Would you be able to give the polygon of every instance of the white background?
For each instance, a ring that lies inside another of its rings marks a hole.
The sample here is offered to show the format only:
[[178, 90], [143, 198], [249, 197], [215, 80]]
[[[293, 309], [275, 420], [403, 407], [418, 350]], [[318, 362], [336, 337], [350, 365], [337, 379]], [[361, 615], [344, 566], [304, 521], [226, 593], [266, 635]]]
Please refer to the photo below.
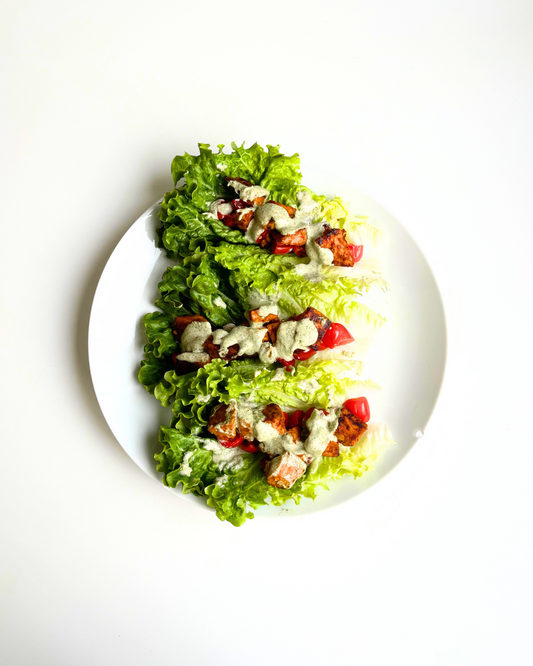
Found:
[[[0, 661], [1, 665], [294, 664], [518, 665], [531, 663], [532, 535], [531, 343], [533, 119], [533, 5], [526, 0], [391, 1], [155, 2], [10, 1], [2, 5], [0, 20], [2, 238], [1, 252]], [[92, 297], [103, 266], [122, 233], [171, 185], [169, 166], [174, 154], [194, 151], [196, 142], [227, 143], [231, 140], [280, 144], [285, 153], [300, 152], [303, 164], [348, 179], [393, 212], [419, 242], [434, 269], [443, 293], [449, 328], [449, 361], [441, 399], [425, 436], [399, 467], [374, 488], [332, 511], [299, 518], [254, 520], [238, 530], [168, 492], [132, 464], [110, 433], [96, 403], [88, 372], [87, 327]]]

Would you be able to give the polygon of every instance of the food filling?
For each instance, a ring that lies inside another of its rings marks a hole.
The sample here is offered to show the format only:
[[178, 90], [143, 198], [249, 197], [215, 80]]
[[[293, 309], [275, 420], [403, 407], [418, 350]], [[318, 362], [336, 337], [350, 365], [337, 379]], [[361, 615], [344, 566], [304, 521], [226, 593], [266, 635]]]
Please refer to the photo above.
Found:
[[312, 280], [319, 279], [321, 267], [329, 265], [351, 267], [362, 257], [361, 247], [347, 243], [345, 230], [338, 228], [332, 228], [323, 221], [319, 205], [308, 192], [303, 190], [297, 193], [298, 206], [296, 208], [268, 199], [270, 191], [243, 179], [226, 177], [228, 185], [238, 195], [233, 199], [219, 199], [211, 203], [208, 215], [223, 221], [226, 226], [241, 230], [248, 241], [269, 249], [276, 254], [284, 254], [292, 252], [298, 256], [308, 257], [311, 261], [296, 266], [294, 270]]
[[[284, 412], [279, 405], [273, 403], [261, 406], [251, 402], [239, 402], [232, 400], [226, 405], [221, 403], [213, 410], [209, 419], [208, 431], [218, 439], [209, 445], [216, 456], [215, 461], [223, 471], [230, 464], [242, 464], [242, 452], [262, 455], [261, 462], [269, 484], [281, 488], [290, 488], [306, 471], [309, 464], [322, 457], [339, 457], [341, 447], [353, 447], [365, 433], [370, 414], [366, 397], [347, 400], [342, 407], [325, 410], [311, 408], [306, 412], [298, 410], [291, 414]], [[223, 452], [238, 450], [234, 456]]]

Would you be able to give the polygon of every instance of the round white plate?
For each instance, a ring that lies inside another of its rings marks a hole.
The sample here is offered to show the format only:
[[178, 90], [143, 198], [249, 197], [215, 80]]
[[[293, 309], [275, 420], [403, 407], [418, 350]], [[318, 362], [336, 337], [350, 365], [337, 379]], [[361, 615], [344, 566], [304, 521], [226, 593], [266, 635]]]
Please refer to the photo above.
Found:
[[[314, 191], [330, 196], [340, 196], [350, 203], [353, 214], [369, 216], [367, 221], [385, 231], [386, 239], [383, 254], [383, 274], [392, 287], [388, 294], [374, 293], [369, 304], [388, 319], [370, 349], [364, 373], [383, 387], [379, 401], [372, 405], [372, 420], [388, 424], [397, 443], [384, 451], [374, 470], [355, 481], [350, 478], [337, 483], [331, 491], [322, 491], [316, 501], [305, 500], [297, 507], [291, 502], [284, 506], [283, 515], [308, 513], [330, 507], [352, 498], [385, 476], [406, 454], [425, 430], [437, 400], [444, 374], [446, 351], [446, 329], [443, 305], [435, 279], [425, 258], [411, 237], [396, 219], [366, 195], [346, 182], [321, 172], [305, 169], [303, 183]], [[126, 233], [113, 252], [101, 276], [93, 302], [89, 327], [89, 360], [92, 379], [98, 401], [109, 426], [119, 443], [138, 466], [160, 483], [153, 456], [158, 449], [158, 429], [161, 424], [168, 425], [172, 416], [171, 409], [162, 407], [137, 381], [137, 374], [146, 341], [142, 321], [143, 314], [156, 310], [153, 304], [158, 295], [157, 285], [169, 261], [156, 246], [156, 234], [158, 202], [138, 219]], [[185, 500], [208, 509], [204, 499], [182, 494], [179, 489], [169, 489]], [[280, 508], [263, 507], [255, 515], [281, 515]]]

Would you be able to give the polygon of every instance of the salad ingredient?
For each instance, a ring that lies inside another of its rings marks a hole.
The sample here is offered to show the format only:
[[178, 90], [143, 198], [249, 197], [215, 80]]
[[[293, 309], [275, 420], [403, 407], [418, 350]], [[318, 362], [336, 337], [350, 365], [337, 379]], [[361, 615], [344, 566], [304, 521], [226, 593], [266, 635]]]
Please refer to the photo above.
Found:
[[367, 398], [365, 397], [361, 397], [357, 398], [348, 400], [344, 403], [344, 407], [361, 420], [367, 423], [370, 419], [370, 410]]
[[292, 251], [293, 251], [293, 247], [291, 246], [283, 245], [276, 242], [274, 242], [272, 248], [272, 250], [273, 254], [282, 255], [287, 254]]
[[248, 314], [251, 324], [238, 326], [228, 324], [224, 328], [212, 330], [210, 323], [200, 315], [177, 316], [172, 325], [173, 334], [181, 347], [181, 353], [174, 353], [173, 358], [176, 370], [183, 374], [190, 372], [216, 358], [222, 358], [228, 361], [240, 356], [259, 356], [262, 363], [269, 365], [277, 361], [286, 364], [294, 365], [294, 359], [305, 360], [313, 356], [320, 347], [323, 338], [331, 326], [331, 322], [314, 308], [308, 308], [292, 320], [280, 321], [278, 317], [279, 312], [276, 305], [268, 304], [252, 310]]
[[274, 458], [266, 464], [265, 471], [268, 485], [287, 489], [292, 487], [295, 482], [304, 474], [307, 468], [306, 464], [297, 456], [290, 452], [286, 452]]
[[326, 332], [321, 342], [321, 345], [326, 348], [333, 348], [350, 343], [354, 341], [353, 337], [344, 325], [337, 323], [332, 323]]
[[259, 447], [255, 444], [252, 442], [246, 441], [242, 441], [244, 442], [240, 444], [240, 448], [249, 453], [255, 453], [259, 451]]
[[[241, 435], [237, 435], [237, 436], [230, 440], [219, 440], [219, 443], [226, 448], [233, 448], [241, 445], [244, 440], [244, 439]], [[243, 450], [246, 450], [242, 446]]]
[[336, 437], [340, 444], [350, 447], [360, 438], [368, 427], [366, 423], [350, 412], [347, 408], [343, 406], [338, 417], [338, 426], [335, 432]]
[[330, 441], [336, 441], [336, 437], [335, 433], [338, 425], [338, 418], [334, 411], [326, 414], [321, 410], [314, 409], [311, 415], [307, 420], [305, 425], [309, 432], [309, 436], [305, 444], [305, 448], [308, 454], [314, 457], [321, 456]]
[[[304, 414], [301, 410], [293, 418], [283, 411], [279, 405], [271, 403], [264, 406], [249, 402], [238, 402], [231, 400], [227, 405], [219, 404], [213, 410], [209, 419], [208, 431], [216, 436], [221, 446], [228, 448], [240, 447], [250, 453], [261, 451], [269, 457], [282, 456], [286, 453], [295, 454], [303, 463], [303, 468], [314, 460], [323, 456], [334, 457], [340, 455], [339, 442], [348, 447], [354, 446], [366, 431], [367, 425], [354, 416], [345, 408], [328, 410], [311, 408]], [[281, 469], [276, 469], [275, 479], [268, 480], [270, 485], [281, 483], [279, 487], [290, 488], [298, 476], [285, 475], [283, 471], [286, 466], [282, 465]], [[228, 439], [228, 432], [233, 436]], [[265, 469], [265, 473], [269, 476], [269, 472]], [[244, 439], [249, 445], [243, 444]], [[297, 467], [302, 468], [300, 462]]]
[[[317, 353], [315, 349], [311, 349], [307, 351], [298, 351], [294, 353], [294, 357], [296, 360], [303, 361], [307, 360], [312, 357]], [[322, 341], [320, 344], [322, 345]]]
[[291, 429], [295, 427], [301, 428], [304, 413], [303, 410], [296, 410], [289, 416], [288, 428]]
[[[290, 499], [316, 496], [316, 489], [347, 473], [356, 477], [369, 468], [380, 446], [391, 439], [384, 428], [369, 423], [369, 408], [357, 397], [379, 388], [369, 380], [353, 380], [353, 373], [361, 373], [363, 354], [384, 320], [357, 299], [374, 284], [386, 289], [375, 248], [381, 236], [364, 218], [353, 216], [341, 200], [319, 196], [302, 186], [298, 155], [284, 156], [273, 146], [232, 147], [233, 153], [216, 152], [201, 143], [199, 156], [178, 155], [171, 166], [176, 187], [164, 197], [160, 213], [159, 244], [177, 264], [168, 268], [159, 285], [158, 311], [143, 318], [148, 339], [139, 375], [140, 382], [165, 406], [171, 406], [174, 416], [169, 428], [160, 428], [161, 451], [155, 456], [165, 483], [205, 497], [220, 518], [238, 525], [254, 515], [249, 511], [268, 502], [277, 506]], [[331, 354], [338, 345], [350, 343], [342, 361]], [[288, 370], [271, 368], [276, 361]]]
[[350, 250], [354, 264], [359, 262], [362, 258], [363, 254], [363, 245], [359, 245], [349, 244], [348, 246]]

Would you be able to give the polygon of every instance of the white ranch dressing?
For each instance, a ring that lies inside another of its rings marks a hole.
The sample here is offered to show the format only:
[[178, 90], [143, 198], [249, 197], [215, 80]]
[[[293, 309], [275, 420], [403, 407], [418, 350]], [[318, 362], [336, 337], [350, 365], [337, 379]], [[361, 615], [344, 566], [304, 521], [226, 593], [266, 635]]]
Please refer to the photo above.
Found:
[[280, 298], [279, 294], [269, 295], [265, 294], [256, 289], [251, 289], [247, 295], [247, 299], [251, 310], [257, 309], [263, 306], [272, 306], [277, 305]]
[[231, 203], [227, 202], [223, 199], [218, 199], [209, 204], [209, 213], [206, 213], [206, 215], [213, 218], [218, 219], [218, 212], [222, 215], [230, 215], [233, 211], [233, 207]]
[[[182, 353], [176, 357], [183, 361], [207, 363], [210, 359], [203, 346], [206, 340], [211, 336], [214, 344], [219, 346], [219, 356], [225, 359], [231, 346], [235, 345], [239, 346], [238, 356], [248, 355], [252, 356], [259, 355], [261, 362], [268, 365], [273, 364], [278, 359], [289, 361], [293, 359], [294, 351], [299, 350], [306, 351], [318, 340], [318, 330], [312, 321], [308, 319], [303, 319], [299, 321], [285, 321], [280, 324], [276, 333], [276, 345], [263, 341], [267, 331], [262, 322], [251, 322], [251, 326], [233, 326], [229, 330], [219, 329], [212, 330], [209, 322], [191, 322], [184, 330], [181, 339]], [[278, 314], [277, 305], [265, 305], [259, 307], [259, 313], [263, 318], [269, 314]]]
[[212, 333], [211, 324], [208, 322], [193, 321], [184, 329], [180, 341], [181, 348], [183, 352], [204, 352], [203, 345]]
[[263, 328], [256, 328], [241, 326], [236, 326], [228, 333], [224, 331], [225, 335], [215, 344], [220, 344], [219, 354], [222, 358], [226, 356], [230, 346], [239, 344], [239, 355], [248, 355], [253, 356], [258, 354], [267, 330]]
[[305, 451], [310, 455], [314, 457], [321, 456], [328, 445], [330, 441], [338, 441], [334, 433], [338, 425], [338, 418], [335, 410], [330, 411], [326, 416], [320, 409], [315, 409], [308, 420], [306, 424], [310, 434], [304, 444]]
[[278, 328], [276, 334], [276, 345], [267, 342], [263, 343], [259, 351], [259, 357], [261, 361], [266, 364], [273, 364], [278, 358], [288, 361], [292, 360], [294, 352], [298, 349], [305, 351], [318, 340], [318, 332], [316, 327], [312, 321], [308, 319], [303, 319], [299, 321], [290, 321], [282, 322]]
[[315, 409], [307, 421], [306, 426], [309, 432], [307, 439], [303, 441], [299, 440], [295, 442], [288, 432], [281, 434], [270, 423], [266, 422], [266, 418], [263, 412], [263, 407], [251, 402], [236, 403], [237, 417], [237, 423], [246, 424], [246, 428], [253, 433], [253, 438], [259, 442], [261, 451], [273, 456], [280, 455], [287, 451], [296, 455], [303, 455], [306, 461], [320, 457], [330, 442], [338, 440], [335, 434], [338, 424], [338, 409], [331, 409], [326, 416], [321, 409]]
[[270, 423], [266, 422], [266, 418], [263, 412], [263, 406], [257, 406], [252, 403], [244, 403], [237, 404], [237, 419], [238, 423], [244, 423], [249, 430], [253, 433], [253, 438], [259, 442], [262, 451], [271, 455], [279, 455], [286, 451], [305, 453], [301, 442], [295, 443], [291, 436], [287, 433], [280, 434]]
[[279, 309], [276, 303], [271, 303], [273, 304], [269, 304], [261, 305], [258, 309], [258, 316], [265, 319], [268, 315], [272, 315], [279, 316]]
[[213, 338], [213, 343], [217, 345], [220, 345], [222, 340], [224, 339], [235, 326], [233, 326], [229, 331], [224, 329], [215, 329], [212, 334]]
[[292, 234], [302, 229], [306, 229], [307, 234], [306, 253], [310, 260], [308, 264], [302, 263], [297, 265], [292, 269], [297, 273], [313, 281], [320, 280], [320, 268], [324, 265], [331, 265], [334, 259], [333, 254], [328, 248], [322, 248], [314, 241], [324, 233], [325, 223], [320, 221], [321, 214], [319, 204], [313, 200], [309, 192], [301, 191], [297, 193], [298, 207], [292, 219], [283, 207], [273, 203], [267, 203], [258, 207], [245, 235], [248, 241], [256, 242], [269, 222], [273, 220], [275, 229], [283, 235]]
[[204, 352], [183, 352], [176, 356], [177, 360], [192, 363], [202, 363], [206, 364], [210, 361], [210, 357], [208, 353]]
[[189, 477], [192, 473], [192, 469], [190, 465], [189, 466], [189, 461], [193, 455], [193, 451], [189, 451], [184, 455], [179, 472], [181, 474]]
[[229, 180], [228, 183], [237, 193], [241, 200], [253, 202], [255, 198], [266, 197], [269, 195], [269, 191], [261, 186], [255, 185], [249, 186], [242, 183], [236, 180]]
[[227, 308], [227, 304], [224, 301], [220, 296], [217, 296], [213, 301], [214, 305], [221, 307], [225, 309]]
[[205, 449], [213, 452], [213, 461], [221, 471], [230, 470], [236, 470], [242, 467], [244, 451], [238, 447], [230, 448], [225, 448], [215, 439], [205, 439], [203, 444]]
[[229, 476], [225, 474], [221, 476], [216, 478], [215, 485], [221, 488], [223, 488], [227, 482], [229, 477], [227, 477]]

